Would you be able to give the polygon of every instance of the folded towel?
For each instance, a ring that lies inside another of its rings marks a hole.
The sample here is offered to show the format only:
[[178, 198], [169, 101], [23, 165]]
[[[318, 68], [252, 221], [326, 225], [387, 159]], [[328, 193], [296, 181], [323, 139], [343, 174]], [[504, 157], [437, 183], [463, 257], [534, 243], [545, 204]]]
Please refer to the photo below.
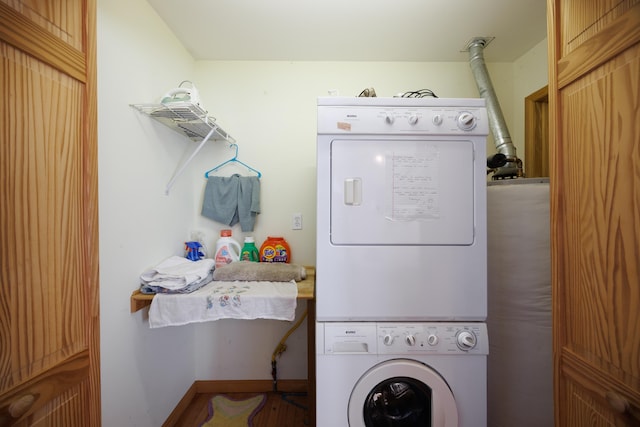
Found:
[[141, 283], [140, 292], [144, 294], [152, 294], [150, 295], [161, 293], [171, 294], [186, 293], [190, 293], [204, 286], [213, 280], [213, 274], [211, 271], [208, 276], [198, 281], [189, 284], [182, 288], [176, 289], [168, 289], [164, 287], [160, 286], [153, 285], [146, 283]]
[[278, 263], [259, 263], [247, 261], [237, 261], [220, 267], [214, 270], [213, 276], [213, 280], [220, 281], [269, 281], [278, 282], [299, 281], [306, 278], [306, 269], [302, 266], [294, 264]]
[[235, 174], [229, 177], [209, 176], [205, 188], [201, 213], [204, 216], [226, 225], [232, 226], [239, 222], [243, 232], [253, 231], [257, 214], [260, 213], [260, 182], [257, 176], [246, 177]]
[[142, 284], [162, 287], [169, 290], [176, 290], [181, 289], [189, 285], [200, 281], [206, 278], [214, 268], [215, 262], [213, 259], [204, 259], [196, 261], [192, 261], [183, 257], [173, 256], [164, 260], [156, 266], [142, 273], [140, 277]]
[[219, 282], [213, 281], [195, 292], [188, 294], [158, 294], [153, 298], [149, 312], [149, 324], [151, 328], [182, 325], [224, 319], [270, 319], [290, 321], [294, 320], [297, 301], [297, 286], [294, 281], [288, 282]]

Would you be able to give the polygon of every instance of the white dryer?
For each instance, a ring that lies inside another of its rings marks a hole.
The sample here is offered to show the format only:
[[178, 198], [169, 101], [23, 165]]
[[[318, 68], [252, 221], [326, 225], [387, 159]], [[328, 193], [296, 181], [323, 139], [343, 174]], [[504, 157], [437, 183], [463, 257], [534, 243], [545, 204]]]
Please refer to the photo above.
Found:
[[487, 330], [485, 323], [396, 323], [352, 322], [342, 323], [327, 322], [316, 324], [317, 413], [316, 426], [324, 427], [486, 427], [486, 361], [488, 350]]
[[487, 113], [482, 99], [386, 98], [318, 98], [317, 177], [317, 202], [316, 317], [318, 321], [485, 321], [487, 312], [486, 223], [486, 137], [488, 133]]

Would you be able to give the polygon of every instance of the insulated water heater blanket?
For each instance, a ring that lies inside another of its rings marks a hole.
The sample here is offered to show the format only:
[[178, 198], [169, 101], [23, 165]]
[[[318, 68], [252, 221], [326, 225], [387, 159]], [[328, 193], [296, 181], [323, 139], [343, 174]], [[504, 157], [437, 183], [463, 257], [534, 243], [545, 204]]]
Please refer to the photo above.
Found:
[[488, 425], [495, 427], [536, 427], [553, 425], [553, 384], [552, 361], [551, 294], [549, 223], [549, 180], [531, 178], [490, 182], [487, 189], [488, 245], [488, 314], [487, 323], [490, 347], [488, 359]]

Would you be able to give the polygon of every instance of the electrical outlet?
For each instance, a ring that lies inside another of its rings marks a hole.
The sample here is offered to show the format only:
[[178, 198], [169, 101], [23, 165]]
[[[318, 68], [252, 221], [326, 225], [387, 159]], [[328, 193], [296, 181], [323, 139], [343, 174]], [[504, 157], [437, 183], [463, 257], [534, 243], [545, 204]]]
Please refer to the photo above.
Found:
[[294, 213], [292, 217], [292, 229], [295, 230], [300, 230], [303, 228], [302, 223], [302, 214], [300, 213]]

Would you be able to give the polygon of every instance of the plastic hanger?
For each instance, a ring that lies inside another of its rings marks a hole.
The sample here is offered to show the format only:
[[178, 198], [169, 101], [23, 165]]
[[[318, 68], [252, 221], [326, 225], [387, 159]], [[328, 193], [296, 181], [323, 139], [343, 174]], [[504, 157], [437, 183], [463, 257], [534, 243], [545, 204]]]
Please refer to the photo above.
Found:
[[231, 147], [235, 147], [235, 155], [230, 159], [209, 170], [204, 174], [205, 178], [209, 178], [209, 173], [213, 172], [219, 169], [225, 165], [229, 163], [234, 162], [238, 163], [244, 166], [250, 170], [256, 173], [258, 178], [262, 177], [261, 176], [261, 172], [253, 168], [241, 161], [237, 159], [238, 155], [238, 145], [234, 143], [229, 146]]

